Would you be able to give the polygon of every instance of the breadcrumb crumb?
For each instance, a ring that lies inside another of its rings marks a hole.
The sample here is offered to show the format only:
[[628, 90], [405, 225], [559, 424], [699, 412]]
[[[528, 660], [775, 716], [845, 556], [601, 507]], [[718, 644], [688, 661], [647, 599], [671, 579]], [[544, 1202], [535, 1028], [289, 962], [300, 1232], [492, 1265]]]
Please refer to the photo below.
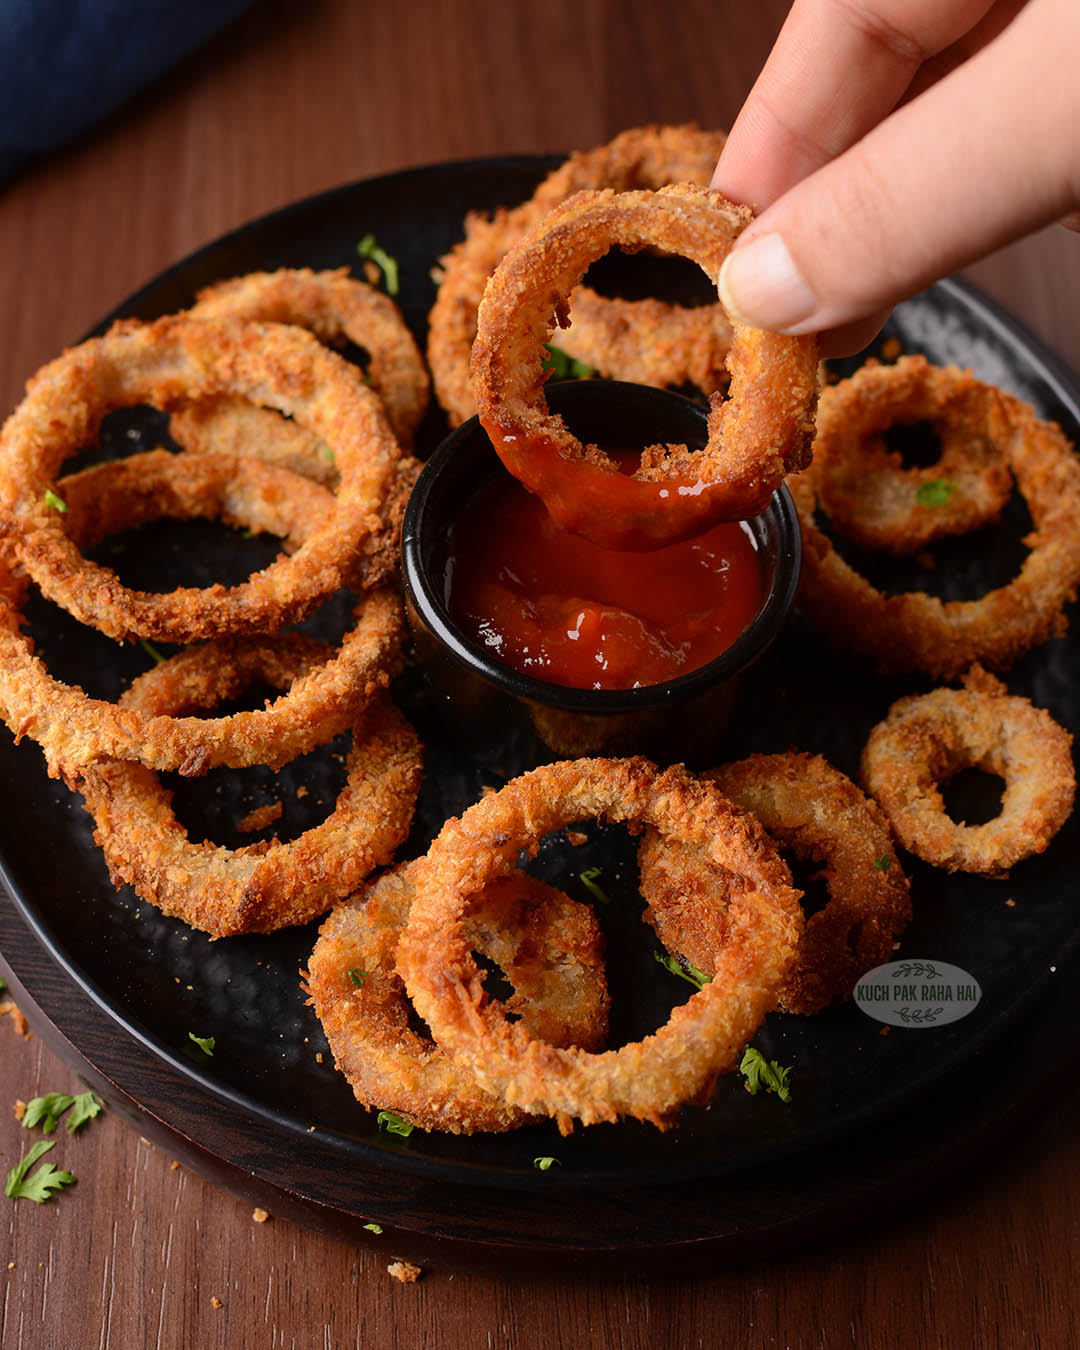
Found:
[[279, 819], [283, 813], [283, 804], [280, 800], [273, 803], [268, 803], [254, 809], [246, 816], [237, 821], [236, 826], [237, 831], [243, 833], [255, 832], [265, 828]]
[[211, 1306], [219, 1310], [223, 1305], [222, 1301], [216, 1296], [212, 1296], [210, 1300]]
[[387, 1271], [391, 1277], [403, 1283], [414, 1283], [419, 1279], [422, 1273], [422, 1268], [408, 1261], [399, 1260], [391, 1263], [387, 1266]]
[[252, 1213], [252, 1218], [255, 1223], [265, 1223], [270, 1216], [266, 1210], [257, 1206]]
[[13, 1109], [15, 1117], [20, 1121], [24, 1118], [26, 1107], [26, 1103], [21, 1099], [16, 1099]]

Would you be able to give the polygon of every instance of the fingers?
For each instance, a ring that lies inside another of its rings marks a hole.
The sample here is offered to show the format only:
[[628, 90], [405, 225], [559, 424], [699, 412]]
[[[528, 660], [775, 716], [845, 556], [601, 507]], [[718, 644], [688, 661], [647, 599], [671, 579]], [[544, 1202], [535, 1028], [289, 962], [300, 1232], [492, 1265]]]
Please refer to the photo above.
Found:
[[853, 147], [791, 189], [748, 228], [721, 271], [721, 296], [732, 311], [753, 325], [790, 333], [819, 331], [861, 322], [948, 272], [1080, 206], [1080, 147], [1070, 131], [1080, 120], [1080, 85], [1066, 73], [1080, 68], [1080, 13], [1073, 0], [1032, 0], [1006, 32], [918, 98], [897, 110]]
[[711, 183], [731, 199], [760, 208], [849, 147], [890, 112], [901, 99], [923, 61], [956, 43], [995, 7], [991, 0], [850, 0], [796, 0], [768, 60], [735, 123]]

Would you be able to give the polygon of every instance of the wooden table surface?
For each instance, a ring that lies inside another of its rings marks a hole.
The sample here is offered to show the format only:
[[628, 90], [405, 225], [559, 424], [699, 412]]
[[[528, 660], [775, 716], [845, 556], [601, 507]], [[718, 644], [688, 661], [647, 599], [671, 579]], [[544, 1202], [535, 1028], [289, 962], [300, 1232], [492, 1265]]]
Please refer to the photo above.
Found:
[[[274, 1218], [255, 1224], [250, 1206], [205, 1182], [144, 1141], [112, 1111], [65, 1144], [63, 1162], [78, 1172], [79, 1184], [46, 1206], [2, 1200], [0, 1340], [5, 1350], [37, 1350], [73, 1340], [108, 1350], [142, 1347], [532, 1346], [1043, 1346], [1080, 1345], [1075, 1298], [1080, 1221], [1080, 1148], [1073, 1133], [1080, 1093], [1067, 1081], [1032, 1109], [1027, 1124], [983, 1173], [961, 1172], [931, 1199], [808, 1249], [741, 1268], [662, 1280], [594, 1283], [587, 1272], [555, 1283], [427, 1270], [418, 1285], [400, 1285], [385, 1273], [391, 1254], [337, 1243]], [[729, 125], [782, 20], [784, 0], [688, 0], [680, 6], [559, 0], [529, 7], [490, 0], [415, 0], [405, 7], [322, 0], [303, 6], [264, 0], [194, 57], [83, 139], [0, 188], [0, 405], [9, 410], [31, 372], [164, 266], [248, 219], [334, 185], [412, 165], [500, 153], [550, 151], [598, 144], [626, 126], [658, 121]], [[978, 265], [970, 274], [1080, 370], [1080, 240], [1053, 228]], [[10, 1109], [15, 1099], [75, 1087], [76, 1079], [43, 1045], [0, 1018], [0, 1169], [12, 1166], [28, 1141]]]

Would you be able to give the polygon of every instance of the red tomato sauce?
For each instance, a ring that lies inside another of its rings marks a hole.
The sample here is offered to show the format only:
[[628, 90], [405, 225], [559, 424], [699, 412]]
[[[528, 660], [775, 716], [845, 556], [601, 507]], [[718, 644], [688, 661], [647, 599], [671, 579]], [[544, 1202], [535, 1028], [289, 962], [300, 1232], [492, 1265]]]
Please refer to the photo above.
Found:
[[518, 671], [552, 683], [578, 688], [623, 689], [665, 682], [703, 666], [727, 650], [759, 611], [764, 593], [761, 566], [751, 530], [741, 523], [720, 524], [693, 538], [652, 551], [638, 553], [606, 549], [562, 529], [548, 515], [542, 502], [514, 479], [500, 475], [474, 493], [450, 532], [445, 578], [445, 602], [454, 622], [494, 659]]

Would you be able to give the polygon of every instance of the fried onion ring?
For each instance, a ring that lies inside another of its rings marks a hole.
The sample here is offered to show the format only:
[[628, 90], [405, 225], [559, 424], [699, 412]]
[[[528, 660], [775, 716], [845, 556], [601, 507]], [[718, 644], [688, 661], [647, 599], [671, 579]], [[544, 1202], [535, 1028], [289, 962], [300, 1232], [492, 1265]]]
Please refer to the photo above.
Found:
[[168, 432], [185, 453], [221, 453], [258, 458], [301, 474], [332, 490], [337, 488], [340, 478], [332, 451], [316, 436], [290, 419], [240, 399], [218, 398], [187, 404], [171, 414]]
[[[412, 1001], [440, 1045], [488, 1090], [527, 1111], [555, 1115], [564, 1134], [575, 1116], [586, 1124], [627, 1115], [667, 1127], [681, 1102], [702, 1100], [775, 1004], [778, 988], [788, 974], [802, 930], [802, 914], [787, 871], [758, 822], [733, 808], [712, 785], [700, 783], [678, 766], [661, 772], [645, 759], [577, 760], [543, 766], [505, 785], [445, 825], [417, 874], [415, 899], [398, 948], [398, 964]], [[523, 850], [535, 850], [544, 834], [586, 817], [653, 825], [667, 838], [701, 849], [706, 860], [731, 869], [740, 878], [728, 916], [730, 935], [715, 980], [674, 1010], [667, 1024], [645, 1039], [599, 1055], [575, 1048], [557, 1048], [530, 1035], [520, 1022], [511, 1024], [486, 994], [462, 924], [472, 898], [496, 877], [508, 875]]]
[[[383, 528], [380, 516], [395, 489], [401, 455], [377, 399], [350, 365], [303, 330], [287, 325], [215, 323], [178, 317], [144, 325], [125, 321], [104, 337], [89, 340], [48, 364], [29, 382], [27, 395], [0, 432], [0, 524], [12, 533], [19, 560], [45, 594], [81, 620], [116, 638], [143, 637], [180, 642], [228, 633], [273, 630], [304, 617], [318, 602], [350, 581], [365, 547]], [[185, 398], [234, 393], [291, 415], [334, 447], [342, 483], [324, 522], [291, 557], [282, 557], [237, 587], [180, 588], [165, 595], [146, 595], [121, 586], [114, 572], [85, 559], [64, 529], [62, 515], [48, 503], [61, 462], [91, 441], [103, 416], [113, 407], [145, 402], [168, 408]]]
[[[819, 403], [812, 473], [821, 506], [838, 532], [865, 549], [910, 554], [939, 538], [965, 533], [998, 519], [1012, 492], [1012, 477], [1001, 449], [1014, 432], [1007, 405], [998, 389], [975, 379], [970, 371], [930, 365], [923, 356], [907, 356], [888, 366], [869, 361], [848, 379], [823, 390]], [[939, 461], [928, 467], [902, 469], [900, 455], [886, 447], [881, 434], [895, 425], [930, 422], [943, 447]], [[931, 505], [923, 499], [936, 488], [944, 499]]]
[[[262, 709], [221, 717], [174, 716], [97, 699], [54, 678], [22, 632], [21, 602], [27, 583], [0, 539], [0, 713], [17, 739], [28, 735], [43, 747], [50, 775], [67, 774], [68, 768], [104, 757], [139, 760], [152, 768], [177, 771], [186, 776], [200, 775], [217, 766], [239, 767], [260, 763], [276, 768], [350, 727], [374, 693], [385, 686], [400, 664], [404, 629], [400, 598], [390, 590], [369, 592], [357, 607], [354, 624], [337, 653], [324, 661], [322, 648], [312, 650], [288, 692]], [[131, 522], [117, 510], [122, 494], [112, 495], [111, 484], [129, 479], [133, 459], [107, 462], [60, 482], [60, 492], [70, 498], [76, 543], [83, 544], [78, 528], [95, 529], [99, 511], [114, 529]], [[235, 695], [252, 677], [241, 674], [233, 684], [227, 672], [260, 658], [260, 640], [241, 637], [228, 641], [229, 659], [214, 673], [217, 702]], [[253, 478], [278, 485], [276, 507], [288, 514], [294, 476], [268, 465], [252, 466]], [[254, 528], [259, 519], [276, 532], [285, 532], [285, 521], [245, 511], [255, 501], [234, 496], [230, 503], [238, 524]], [[196, 457], [167, 455], [169, 474], [180, 476], [196, 470]], [[304, 483], [300, 494], [325, 505], [325, 490]], [[182, 669], [184, 661], [200, 661], [195, 648], [172, 659], [169, 670]]]
[[[427, 353], [437, 396], [453, 426], [468, 420], [477, 410], [469, 373], [470, 352], [476, 335], [477, 313], [487, 282], [510, 247], [537, 225], [547, 212], [580, 190], [609, 188], [619, 191], [658, 187], [685, 181], [707, 186], [727, 135], [688, 124], [679, 126], [649, 126], [626, 130], [606, 145], [573, 154], [541, 183], [531, 199], [513, 208], [500, 208], [491, 218], [474, 212], [465, 217], [465, 238], [440, 260], [442, 275], [437, 299], [430, 313]], [[725, 361], [731, 340], [730, 323], [720, 304], [687, 309], [656, 300], [624, 301], [601, 296], [587, 286], [578, 287], [571, 299], [569, 322], [558, 342], [569, 355], [590, 364], [603, 376], [659, 386], [693, 383], [707, 395], [727, 382]]]
[[731, 398], [711, 397], [707, 448], [696, 453], [681, 445], [645, 449], [639, 470], [627, 477], [598, 446], [583, 447], [559, 418], [550, 415], [544, 393], [543, 346], [556, 313], [590, 263], [614, 245], [634, 249], [653, 244], [692, 259], [714, 280], [731, 245], [752, 215], [708, 189], [678, 184], [652, 192], [583, 192], [551, 211], [536, 230], [509, 252], [490, 281], [480, 312], [471, 365], [481, 421], [505, 466], [542, 500], [559, 525], [611, 549], [651, 549], [693, 534], [718, 521], [748, 518], [761, 511], [786, 474], [809, 463], [818, 385], [817, 343], [814, 338], [795, 338], [749, 328], [736, 321], [729, 359]]
[[[415, 874], [422, 862], [392, 869], [333, 910], [324, 923], [309, 962], [306, 987], [337, 1063], [362, 1105], [393, 1110], [423, 1129], [465, 1133], [508, 1130], [526, 1124], [533, 1117], [484, 1091], [432, 1041], [410, 1028], [407, 996], [396, 965], [397, 942], [413, 898]], [[520, 1017], [530, 1034], [560, 1046], [577, 1045], [595, 1052], [606, 1042], [609, 1003], [599, 929], [592, 910], [519, 870], [486, 885], [463, 925], [468, 944], [500, 967], [514, 989], [503, 1006]]]
[[[367, 706], [353, 729], [353, 743], [347, 759], [347, 783], [329, 817], [293, 841], [260, 842], [232, 850], [208, 842], [192, 843], [171, 808], [171, 795], [152, 770], [124, 760], [105, 761], [83, 768], [75, 784], [95, 822], [95, 841], [102, 847], [114, 886], [126, 883], [160, 910], [216, 937], [275, 930], [310, 921], [353, 890], [376, 867], [387, 863], [408, 833], [421, 778], [421, 753], [418, 737], [385, 694]], [[285, 689], [312, 664], [312, 650], [323, 645], [295, 634], [277, 647], [272, 639], [250, 640], [242, 662], [233, 663], [230, 646], [218, 641], [184, 653], [174, 669], [171, 659], [145, 673], [123, 696], [119, 705], [157, 714], [213, 704], [213, 693], [224, 686], [246, 685], [255, 673]]]
[[[864, 783], [883, 808], [904, 848], [944, 870], [973, 872], [991, 878], [1005, 878], [1013, 864], [1043, 851], [1071, 813], [1075, 792], [1075, 774], [1070, 751], [1072, 736], [1044, 710], [1034, 707], [1028, 699], [1009, 694], [1002, 683], [976, 666], [966, 675], [962, 689], [938, 688], [927, 694], [902, 698], [892, 705], [885, 720], [872, 730], [863, 752], [861, 770]], [[1000, 813], [982, 825], [955, 823], [947, 814], [939, 786], [967, 767], [1002, 777], [1005, 783]]]
[[799, 605], [836, 645], [868, 658], [881, 673], [920, 671], [939, 678], [955, 678], [974, 663], [1005, 670], [1028, 650], [1067, 628], [1063, 607], [1075, 598], [1080, 582], [1080, 464], [1059, 425], [1039, 419], [1029, 405], [998, 391], [1012, 428], [1001, 447], [1036, 527], [1024, 541], [1030, 551], [1015, 580], [972, 601], [943, 601], [919, 590], [888, 596], [877, 590], [842, 558], [813, 520], [818, 498], [813, 469], [787, 482], [799, 512], [804, 544]]
[[[827, 905], [808, 919], [794, 967], [780, 991], [779, 1006], [790, 1013], [810, 1014], [850, 995], [861, 974], [888, 959], [911, 916], [909, 885], [895, 857], [891, 831], [882, 810], [849, 779], [821, 757], [793, 752], [755, 756], [702, 774], [738, 807], [753, 814], [778, 844], [800, 857], [822, 864], [829, 897]], [[665, 946], [710, 974], [715, 970], [727, 938], [726, 910], [731, 898], [731, 876], [705, 863], [698, 852], [666, 841], [652, 830], [645, 832], [638, 853], [642, 893], [649, 904], [645, 914]]]

